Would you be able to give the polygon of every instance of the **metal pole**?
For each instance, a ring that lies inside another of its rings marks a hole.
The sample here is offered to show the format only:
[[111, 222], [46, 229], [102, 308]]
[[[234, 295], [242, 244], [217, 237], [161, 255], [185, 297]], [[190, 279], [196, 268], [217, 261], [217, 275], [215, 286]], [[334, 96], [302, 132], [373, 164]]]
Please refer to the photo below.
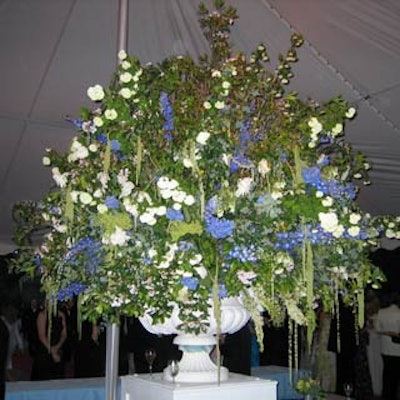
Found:
[[[117, 400], [117, 387], [119, 364], [119, 348], [120, 328], [117, 323], [107, 324], [106, 351], [106, 367], [105, 386], [106, 400]], [[119, 0], [118, 28], [117, 45], [117, 65], [119, 64], [118, 53], [121, 49], [126, 51], [127, 46], [128, 20], [128, 0]]]
[[[128, 6], [129, 0], [119, 0], [119, 14], [118, 27], [117, 50], [117, 55], [120, 50], [127, 50], [128, 27]], [[117, 56], [117, 63], [120, 62]]]
[[105, 384], [106, 400], [116, 400], [117, 386], [118, 375], [119, 353], [119, 338], [120, 330], [119, 325], [114, 323], [107, 325], [106, 348], [106, 377]]

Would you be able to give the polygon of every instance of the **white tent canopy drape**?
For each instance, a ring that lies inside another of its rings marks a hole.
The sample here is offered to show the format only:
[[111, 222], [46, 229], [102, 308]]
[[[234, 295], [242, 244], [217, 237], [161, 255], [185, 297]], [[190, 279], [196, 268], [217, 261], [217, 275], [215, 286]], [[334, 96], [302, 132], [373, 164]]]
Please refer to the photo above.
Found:
[[[81, 107], [91, 105], [85, 91], [95, 83], [108, 85], [115, 67], [117, 47], [118, 2], [106, 0], [0, 0], [0, 50], [2, 55], [0, 82], [0, 254], [7, 253], [15, 247], [12, 241], [13, 225], [10, 207], [19, 200], [39, 200], [51, 185], [50, 171], [40, 164], [46, 148], [50, 147], [61, 151], [66, 149], [71, 138], [77, 134], [73, 126], [65, 120], [65, 116], [79, 117]], [[295, 76], [291, 87], [304, 98], [311, 97], [321, 102], [339, 94], [357, 105], [358, 117], [348, 125], [348, 138], [355, 148], [365, 153], [373, 166], [371, 177], [372, 184], [360, 193], [360, 206], [373, 214], [400, 214], [400, 57], [400, 3], [396, 0], [343, 0], [331, 1], [309, 0], [226, 0], [227, 4], [235, 6], [241, 18], [232, 30], [232, 39], [236, 48], [248, 53], [261, 42], [265, 43], [273, 60], [287, 49], [291, 32], [295, 31], [304, 34], [307, 43], [299, 50], [300, 61], [294, 67]], [[198, 0], [129, 0], [128, 52], [137, 56], [143, 63], [156, 62], [171, 54], [189, 54], [194, 57], [207, 52], [207, 45], [197, 20]]]

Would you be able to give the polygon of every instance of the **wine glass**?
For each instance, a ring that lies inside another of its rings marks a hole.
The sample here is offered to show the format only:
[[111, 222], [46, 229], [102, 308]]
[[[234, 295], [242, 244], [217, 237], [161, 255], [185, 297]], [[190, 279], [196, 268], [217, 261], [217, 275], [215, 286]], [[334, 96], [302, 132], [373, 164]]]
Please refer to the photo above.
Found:
[[144, 355], [149, 367], [150, 378], [151, 377], [152, 379], [153, 364], [155, 359], [157, 355], [155, 349], [151, 348], [147, 349], [146, 348]]
[[169, 369], [172, 379], [173, 384], [175, 384], [175, 377], [178, 375], [179, 371], [179, 362], [176, 360], [171, 360], [169, 364]]
[[351, 399], [350, 395], [351, 396], [353, 392], [353, 384], [348, 382], [346, 383], [344, 383], [343, 387], [346, 398], [347, 400]]

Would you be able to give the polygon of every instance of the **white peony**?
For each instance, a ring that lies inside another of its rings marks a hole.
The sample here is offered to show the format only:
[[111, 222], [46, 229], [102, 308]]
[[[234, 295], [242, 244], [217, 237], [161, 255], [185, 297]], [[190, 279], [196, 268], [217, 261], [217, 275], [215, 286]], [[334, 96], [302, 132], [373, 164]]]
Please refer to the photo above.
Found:
[[350, 223], [354, 225], [359, 223], [361, 219], [362, 218], [360, 214], [356, 213], [351, 213], [349, 217], [349, 219]]
[[118, 116], [118, 114], [116, 110], [114, 109], [106, 109], [104, 113], [105, 118], [109, 120], [115, 120]]
[[100, 85], [98, 84], [94, 86], [88, 88], [87, 93], [88, 97], [93, 101], [102, 101], [105, 95], [103, 87]]
[[79, 195], [79, 199], [82, 204], [86, 205], [90, 204], [93, 200], [93, 198], [90, 193], [86, 192], [81, 192]]
[[321, 212], [318, 214], [321, 226], [325, 231], [333, 233], [338, 227], [338, 223], [339, 223], [337, 215], [333, 212], [331, 212], [325, 213]]
[[45, 156], [42, 159], [42, 164], [46, 166], [49, 166], [51, 163], [51, 161], [49, 157]]

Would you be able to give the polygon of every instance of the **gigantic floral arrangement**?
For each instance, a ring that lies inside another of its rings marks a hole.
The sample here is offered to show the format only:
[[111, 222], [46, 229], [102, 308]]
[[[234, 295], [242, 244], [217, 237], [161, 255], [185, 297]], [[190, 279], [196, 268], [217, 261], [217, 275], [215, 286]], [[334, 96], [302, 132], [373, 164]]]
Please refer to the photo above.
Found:
[[204, 328], [210, 297], [216, 302], [226, 296], [241, 296], [261, 331], [259, 311], [266, 310], [277, 324], [286, 315], [298, 324], [308, 326], [311, 333], [315, 326], [315, 309], [319, 304], [332, 311], [340, 294], [351, 305], [363, 304], [363, 288], [384, 278], [368, 259], [369, 251], [382, 235], [399, 236], [398, 219], [372, 217], [357, 206], [358, 183], [367, 182], [369, 165], [361, 154], [355, 153], [344, 137], [345, 126], [356, 112], [342, 98], [335, 98], [321, 105], [311, 101], [305, 102], [284, 89], [292, 76], [291, 64], [297, 60], [296, 49], [302, 42], [300, 35], [292, 35], [290, 48], [272, 72], [267, 69], [268, 57], [265, 46], [260, 45], [249, 56], [239, 53], [232, 55], [229, 40], [229, 30], [237, 16], [235, 9], [216, 1], [216, 11], [210, 12], [202, 4], [200, 21], [210, 45], [210, 54], [197, 61], [185, 56], [170, 57], [158, 65], [144, 65], [123, 51], [119, 53], [120, 62], [112, 84], [107, 89], [97, 84], [87, 90], [94, 107], [82, 111], [81, 119], [72, 121], [80, 130], [65, 155], [48, 150], [42, 162], [51, 169], [56, 186], [40, 203], [40, 224], [51, 227], [39, 249], [23, 265], [27, 269], [37, 265], [47, 297], [52, 302], [78, 296], [80, 310], [89, 318], [103, 317], [116, 322], [120, 315], [142, 315], [148, 311], [157, 322], [168, 316], [175, 304], [179, 305], [183, 331], [198, 332]]

